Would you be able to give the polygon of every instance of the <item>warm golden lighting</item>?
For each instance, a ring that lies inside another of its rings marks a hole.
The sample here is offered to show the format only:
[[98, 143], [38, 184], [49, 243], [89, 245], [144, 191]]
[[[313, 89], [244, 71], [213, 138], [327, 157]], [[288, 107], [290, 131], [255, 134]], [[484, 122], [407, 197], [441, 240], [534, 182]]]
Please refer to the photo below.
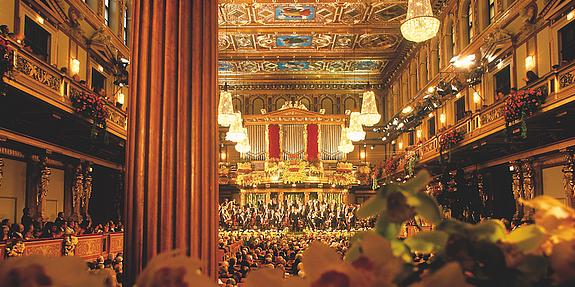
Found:
[[366, 152], [365, 151], [361, 151], [360, 154], [360, 159], [364, 160], [366, 157]]
[[411, 106], [406, 106], [406, 107], [402, 109], [402, 113], [405, 114], [411, 113], [413, 111], [413, 107]]
[[440, 21], [434, 17], [431, 5], [429, 0], [409, 0], [406, 20], [401, 24], [400, 29], [404, 38], [410, 41], [417, 42], [422, 42], [435, 37], [439, 29]]
[[36, 20], [38, 23], [43, 25], [44, 23], [44, 18], [40, 17], [42, 16], [38, 16], [37, 15]]
[[230, 92], [226, 91], [220, 91], [220, 97], [218, 107], [218, 124], [222, 126], [229, 127], [236, 119], [233, 109], [232, 96]]
[[567, 16], [567, 21], [570, 21], [575, 18], [575, 11], [572, 11], [568, 13]]
[[121, 105], [124, 105], [125, 101], [125, 95], [120, 91], [117, 95], [117, 97], [116, 102]]
[[450, 61], [451, 64], [456, 68], [460, 68], [465, 69], [470, 67], [475, 64], [475, 60], [476, 58], [475, 54], [470, 54], [472, 55], [462, 56], [454, 56]]
[[532, 55], [530, 55], [525, 58], [525, 67], [527, 71], [528, 71], [532, 70], [535, 66], [535, 57]]
[[446, 122], [446, 116], [443, 112], [441, 115], [440, 113], [440, 119], [439, 117], [440, 123], [445, 124]]
[[372, 126], [376, 124], [381, 120], [381, 116], [378, 112], [375, 97], [374, 91], [367, 91], [363, 93], [361, 112], [361, 115], [360, 119], [362, 124], [366, 126]]
[[104, 70], [103, 66], [102, 66], [98, 64], [97, 66], [97, 70], [100, 72], [104, 72]]
[[427, 92], [429, 93], [433, 93], [435, 91], [435, 87], [434, 86], [430, 86], [429, 88], [428, 86]]
[[239, 142], [235, 145], [235, 150], [242, 154], [249, 153], [247, 152], [251, 151], [251, 146], [249, 142], [249, 139], [246, 135], [245, 138]]
[[358, 112], [352, 112], [350, 116], [350, 125], [347, 132], [347, 137], [352, 141], [360, 141], [365, 139], [366, 132], [364, 131], [363, 130], [361, 123], [361, 118], [360, 120], [361, 114]]
[[226, 135], [225, 139], [231, 141], [238, 143], [239, 142], [243, 141], [247, 136], [247, 129], [242, 126], [242, 122], [241, 113], [234, 113], [235, 117], [235, 119], [230, 125], [230, 127]]
[[348, 133], [348, 128], [343, 128], [341, 134], [340, 138], [340, 142], [338, 146], [338, 151], [339, 151], [345, 154], [352, 152], [354, 150], [354, 146], [351, 141], [348, 137], [347, 135]]
[[473, 100], [475, 104], [479, 104], [481, 101], [481, 97], [479, 93], [479, 91], [478, 93], [477, 91], [473, 93]]
[[461, 93], [457, 93], [456, 95], [456, 99], [458, 99], [462, 97], [462, 94]]
[[79, 60], [75, 58], [71, 58], [70, 61], [70, 72], [72, 76], [75, 75], [79, 74], [80, 70], [80, 62]]
[[416, 135], [418, 139], [422, 137], [422, 131], [423, 130], [419, 129], [416, 131]]
[[220, 156], [221, 161], [225, 161], [227, 158], [227, 154], [226, 152], [222, 152], [221, 151]]
[[399, 150], [403, 149], [403, 142], [399, 142], [398, 145], [398, 149], [401, 149]]
[[433, 115], [435, 114], [432, 113], [428, 114], [429, 119], [430, 118], [433, 118], [435, 116]]

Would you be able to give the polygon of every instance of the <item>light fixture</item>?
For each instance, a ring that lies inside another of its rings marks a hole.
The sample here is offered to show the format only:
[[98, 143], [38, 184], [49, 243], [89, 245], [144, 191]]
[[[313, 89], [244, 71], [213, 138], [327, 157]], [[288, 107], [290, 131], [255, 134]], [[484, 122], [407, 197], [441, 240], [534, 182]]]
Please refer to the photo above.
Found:
[[116, 103], [117, 107], [120, 108], [124, 105], [125, 101], [125, 96], [121, 91], [117, 94]]
[[97, 66], [97, 70], [102, 73], [103, 71], [104, 73], [104, 70], [103, 65], [102, 67], [99, 63]]
[[475, 60], [476, 58], [475, 54], [471, 54], [463, 57], [459, 56], [454, 56], [450, 61], [451, 64], [456, 68], [461, 68], [463, 69], [468, 68], [474, 64], [475, 64]]
[[386, 141], [387, 139], [388, 138], [384, 136], [382, 139], [382, 141]]
[[347, 137], [352, 141], [357, 142], [355, 141], [360, 141], [365, 139], [366, 132], [364, 131], [363, 130], [361, 123], [361, 118], [360, 120], [361, 114], [358, 112], [352, 112], [350, 115], [350, 125], [347, 131]]
[[446, 122], [446, 116], [443, 112], [441, 115], [440, 113], [440, 119], [439, 117], [440, 123], [445, 124]]
[[427, 90], [428, 92], [429, 93], [433, 93], [435, 91], [435, 87], [434, 86], [430, 86], [430, 88], [429, 86]]
[[568, 13], [567, 16], [567, 21], [570, 21], [575, 18], [575, 11], [572, 11]]
[[44, 18], [40, 17], [42, 16], [37, 16], [36, 19], [37, 22], [42, 25], [44, 24]]
[[375, 97], [374, 91], [367, 91], [363, 93], [362, 104], [360, 118], [362, 124], [366, 126], [372, 126], [376, 124], [381, 120], [381, 116], [378, 112]]
[[70, 72], [72, 76], [79, 74], [80, 70], [80, 62], [79, 60], [75, 58], [71, 58], [70, 61]]
[[391, 144], [395, 144], [397, 142], [394, 140], [392, 140]]
[[235, 146], [235, 150], [243, 154], [247, 153], [252, 150], [249, 142], [249, 138], [246, 136], [242, 141], [238, 142]]
[[399, 142], [398, 145], [398, 147], [400, 150], [403, 149], [403, 142]]
[[531, 71], [535, 66], [535, 57], [532, 55], [530, 55], [525, 58], [525, 68], [527, 71]]
[[222, 126], [228, 127], [236, 120], [236, 116], [233, 111], [232, 94], [225, 89], [220, 92], [220, 97], [218, 107], [218, 124]]
[[502, 60], [500, 59], [497, 64], [497, 66], [496, 64], [498, 70], [502, 69], [504, 64]]
[[372, 151], [375, 147], [375, 145], [371, 145], [370, 148]]
[[411, 113], [413, 111], [413, 107], [411, 106], [406, 106], [406, 107], [402, 109], [402, 113], [405, 114]]
[[456, 99], [458, 99], [462, 97], [462, 94], [461, 93], [457, 93], [456, 95]]
[[400, 29], [404, 38], [410, 41], [417, 42], [423, 42], [436, 36], [440, 26], [440, 21], [434, 17], [431, 5], [430, 0], [408, 0], [408, 6], [406, 20], [401, 24]]
[[366, 152], [365, 151], [361, 151], [360, 154], [360, 159], [364, 160], [366, 157]]
[[235, 117], [235, 119], [230, 125], [230, 127], [226, 135], [225, 139], [231, 141], [238, 143], [239, 142], [243, 140], [247, 137], [247, 131], [242, 125], [241, 113], [234, 113]]
[[404, 123], [402, 122], [397, 125], [397, 130], [399, 130], [404, 127]]
[[227, 153], [224, 151], [223, 151], [220, 153], [220, 157], [221, 161], [225, 161], [227, 157]]
[[395, 117], [392, 123], [393, 125], [397, 125], [398, 123], [398, 119], [396, 118]]
[[434, 116], [434, 114], [433, 113], [429, 113], [428, 116], [428, 118], [433, 118]]
[[475, 104], [479, 104], [481, 101], [481, 97], [479, 93], [480, 92], [475, 91], [473, 94], [473, 100]]
[[417, 138], [421, 138], [422, 137], [422, 133], [421, 129], [418, 129], [416, 132], [416, 134]]
[[340, 142], [338, 146], [338, 151], [339, 151], [345, 154], [352, 152], [354, 150], [354, 146], [351, 141], [347, 136], [348, 128], [343, 128], [341, 134], [340, 138]]

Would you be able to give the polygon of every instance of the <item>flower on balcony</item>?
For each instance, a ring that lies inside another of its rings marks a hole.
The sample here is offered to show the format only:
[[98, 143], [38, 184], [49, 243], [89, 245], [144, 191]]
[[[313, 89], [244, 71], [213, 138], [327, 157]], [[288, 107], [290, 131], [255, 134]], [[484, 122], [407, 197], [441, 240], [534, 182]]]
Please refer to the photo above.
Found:
[[542, 89], [533, 90], [535, 89], [530, 89], [526, 90], [521, 90], [508, 96], [504, 108], [504, 113], [507, 126], [514, 121], [521, 121], [521, 136], [526, 139], [527, 136], [527, 127], [525, 121], [526, 118], [534, 114], [542, 105], [545, 99], [545, 95]]
[[386, 160], [384, 167], [385, 175], [388, 176], [389, 176], [396, 172], [397, 169], [399, 165], [399, 158], [390, 158]]
[[462, 140], [463, 140], [463, 134], [455, 129], [451, 129], [453, 130], [448, 131], [441, 136], [440, 139], [440, 149], [443, 150], [448, 150], [452, 148], [456, 145]]
[[102, 97], [92, 93], [80, 93], [71, 96], [70, 98], [75, 111], [77, 113], [85, 117], [93, 120], [95, 125], [101, 125], [104, 129], [106, 126], [106, 120], [109, 114], [109, 113], [105, 106], [105, 99]]
[[0, 78], [7, 72], [11, 70], [14, 66], [14, 52], [12, 48], [8, 45], [9, 43], [8, 41], [2, 38], [0, 38]]

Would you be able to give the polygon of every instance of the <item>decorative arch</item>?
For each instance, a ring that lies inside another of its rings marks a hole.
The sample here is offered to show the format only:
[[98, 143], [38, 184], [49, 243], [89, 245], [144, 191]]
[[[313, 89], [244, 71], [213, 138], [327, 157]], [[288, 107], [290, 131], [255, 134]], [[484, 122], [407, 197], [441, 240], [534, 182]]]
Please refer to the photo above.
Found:
[[476, 23], [473, 22], [477, 20], [476, 18], [476, 14], [474, 10], [474, 6], [472, 0], [462, 0], [460, 3], [458, 21], [459, 19], [459, 36], [460, 46], [462, 49], [468, 45], [472, 40], [475, 35], [475, 27]]
[[319, 109], [325, 109], [325, 113], [328, 114], [333, 114], [335, 110], [334, 103], [334, 102], [330, 97], [326, 97], [321, 100], [321, 105], [320, 103], [321, 108]]
[[262, 109], [266, 109], [267, 110], [265, 106], [265, 100], [261, 97], [257, 97], [252, 101], [251, 108], [251, 114], [260, 114]]
[[288, 99], [284, 97], [277, 97], [279, 98], [275, 99], [274, 103], [275, 107], [275, 110], [279, 110], [284, 104], [284, 103], [288, 101]]
[[300, 103], [305, 105], [308, 109], [309, 110], [313, 110], [312, 107], [312, 102], [311, 98], [310, 98], [306, 96], [302, 96], [298, 98], [298, 100]]
[[232, 99], [232, 101], [233, 107], [235, 112], [241, 112], [243, 115], [245, 112], [242, 107], [243, 107], [243, 103], [242, 99], [238, 96], [234, 96]]
[[357, 101], [354, 97], [349, 96], [344, 99], [344, 112], [345, 110], [356, 111], [360, 111], [360, 109], [359, 105]]
[[443, 26], [443, 54], [442, 52], [443, 66], [448, 65], [449, 61], [454, 55], [455, 46], [454, 35], [452, 35], [454, 31], [454, 23], [451, 15], [447, 15], [445, 19]]

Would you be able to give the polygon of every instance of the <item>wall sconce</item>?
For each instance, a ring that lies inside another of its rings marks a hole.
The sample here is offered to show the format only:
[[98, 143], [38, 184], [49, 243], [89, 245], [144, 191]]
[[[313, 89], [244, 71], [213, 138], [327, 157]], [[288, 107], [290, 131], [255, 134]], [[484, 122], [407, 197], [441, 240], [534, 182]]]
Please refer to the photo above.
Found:
[[37, 16], [36, 19], [37, 22], [42, 25], [44, 24], [44, 18], [40, 17], [42, 16]]
[[71, 58], [70, 61], [70, 72], [72, 76], [79, 74], [80, 70], [80, 62], [79, 60], [75, 58]]
[[125, 95], [120, 91], [117, 95], [116, 103], [116, 107], [120, 108], [124, 105], [125, 101]]
[[567, 14], [567, 21], [571, 21], [574, 17], [575, 19], [575, 10], [570, 12]]
[[104, 70], [103, 66], [102, 66], [98, 64], [97, 66], [97, 70], [102, 73], [104, 72]]
[[429, 88], [428, 86], [427, 92], [429, 93], [433, 93], [435, 90], [435, 86], [430, 86]]
[[428, 116], [428, 118], [433, 118], [434, 116], [434, 114], [433, 113], [429, 113]]
[[360, 154], [360, 159], [364, 160], [366, 157], [366, 152], [365, 151], [361, 151]]
[[441, 124], [445, 124], [446, 122], [446, 116], [443, 112], [441, 115], [440, 113], [440, 117], [439, 119]]
[[225, 151], [222, 151], [220, 154], [220, 160], [222, 161], [226, 161], [227, 157], [227, 155]]
[[419, 130], [416, 130], [416, 135], [419, 140], [422, 136], [422, 132], [421, 129], [417, 129]]
[[473, 93], [473, 100], [475, 104], [479, 104], [481, 102], [481, 98], [482, 100], [480, 93], [479, 95], [479, 91], [478, 93], [477, 91]]
[[525, 67], [527, 71], [531, 71], [535, 66], [535, 57], [532, 55], [530, 55], [525, 58]]
[[402, 150], [403, 148], [403, 144], [404, 143], [400, 142], [398, 144], [398, 149]]
[[406, 107], [402, 109], [402, 113], [405, 114], [411, 113], [413, 111], [413, 107], [411, 106], [406, 106]]

